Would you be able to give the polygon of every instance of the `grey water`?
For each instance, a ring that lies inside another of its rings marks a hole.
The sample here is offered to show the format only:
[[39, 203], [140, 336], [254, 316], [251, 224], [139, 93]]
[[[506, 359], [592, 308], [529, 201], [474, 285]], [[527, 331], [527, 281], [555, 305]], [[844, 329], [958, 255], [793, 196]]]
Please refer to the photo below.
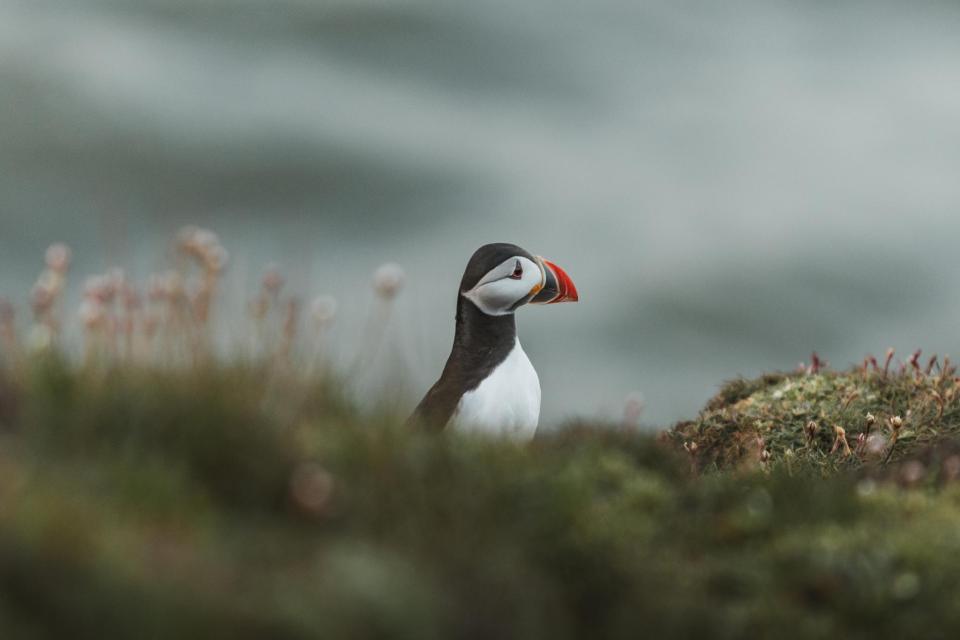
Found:
[[75, 249], [75, 273], [89, 273], [121, 263], [138, 279], [167, 264], [170, 237], [185, 223], [216, 229], [232, 255], [224, 326], [242, 331], [243, 306], [266, 262], [278, 262], [301, 295], [333, 294], [342, 304], [332, 339], [342, 355], [357, 350], [371, 306], [370, 273], [385, 260], [402, 264], [408, 277], [381, 355], [406, 371], [411, 405], [436, 376], [449, 349], [457, 282], [469, 254], [482, 243], [508, 240], [558, 262], [572, 275], [582, 295], [580, 304], [520, 310], [520, 336], [541, 377], [547, 424], [578, 416], [618, 417], [628, 393], [644, 393], [647, 423], [662, 425], [694, 414], [725, 378], [796, 366], [815, 349], [839, 367], [892, 347], [960, 355], [958, 257], [960, 195], [960, 4], [951, 2], [865, 2], [550, 0], [443, 2], [437, 0], [0, 0], [0, 293], [24, 303], [48, 243], [63, 239]]

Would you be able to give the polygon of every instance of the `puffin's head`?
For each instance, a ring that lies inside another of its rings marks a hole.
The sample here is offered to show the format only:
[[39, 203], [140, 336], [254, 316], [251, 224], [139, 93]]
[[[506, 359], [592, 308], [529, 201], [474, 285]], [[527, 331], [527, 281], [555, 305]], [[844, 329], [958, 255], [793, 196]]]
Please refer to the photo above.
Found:
[[578, 300], [578, 292], [573, 282], [563, 269], [542, 257], [535, 256], [515, 245], [502, 243], [484, 245], [474, 253], [468, 264], [461, 282], [460, 293], [488, 315], [497, 316], [510, 314], [525, 303], [550, 304], [562, 302], [574, 302]]

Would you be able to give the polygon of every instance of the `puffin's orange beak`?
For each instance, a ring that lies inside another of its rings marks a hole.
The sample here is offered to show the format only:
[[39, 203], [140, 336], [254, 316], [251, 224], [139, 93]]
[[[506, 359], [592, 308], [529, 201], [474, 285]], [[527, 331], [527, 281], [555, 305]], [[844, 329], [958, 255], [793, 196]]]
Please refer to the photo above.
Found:
[[530, 302], [534, 304], [550, 304], [564, 302], [578, 302], [578, 292], [571, 278], [561, 267], [541, 257], [539, 259], [543, 266], [545, 278], [543, 286], [533, 297]]

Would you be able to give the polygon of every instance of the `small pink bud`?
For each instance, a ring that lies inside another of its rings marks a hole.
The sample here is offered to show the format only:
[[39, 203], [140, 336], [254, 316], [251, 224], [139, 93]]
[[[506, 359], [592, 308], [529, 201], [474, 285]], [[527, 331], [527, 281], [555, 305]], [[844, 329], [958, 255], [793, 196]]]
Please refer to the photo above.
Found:
[[922, 354], [922, 350], [918, 349], [911, 356], [909, 360], [909, 364], [915, 371], [920, 372], [920, 367], [919, 360]]
[[889, 374], [889, 368], [895, 354], [895, 350], [892, 347], [887, 350], [885, 359], [884, 370], [884, 374], [885, 376]]

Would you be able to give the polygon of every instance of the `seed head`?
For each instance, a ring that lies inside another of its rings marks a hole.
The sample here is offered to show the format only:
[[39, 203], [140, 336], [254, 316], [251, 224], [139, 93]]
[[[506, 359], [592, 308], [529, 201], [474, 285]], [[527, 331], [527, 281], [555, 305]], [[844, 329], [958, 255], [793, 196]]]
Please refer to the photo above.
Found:
[[388, 300], [394, 298], [401, 288], [404, 282], [405, 274], [401, 266], [395, 263], [385, 263], [376, 270], [373, 277], [373, 284], [375, 292], [382, 298]]
[[62, 274], [66, 272], [69, 267], [71, 261], [72, 253], [70, 249], [66, 244], [60, 243], [56, 243], [49, 246], [45, 254], [45, 262], [48, 268], [55, 272]]
[[223, 247], [217, 234], [212, 231], [192, 226], [182, 228], [178, 235], [178, 246], [183, 253], [195, 259], [201, 266], [207, 270], [209, 275], [216, 274], [226, 266], [228, 255]]
[[836, 437], [834, 444], [831, 450], [831, 454], [842, 448], [843, 454], [844, 456], [848, 456], [852, 453], [845, 435], [845, 429], [837, 424], [834, 428]]

